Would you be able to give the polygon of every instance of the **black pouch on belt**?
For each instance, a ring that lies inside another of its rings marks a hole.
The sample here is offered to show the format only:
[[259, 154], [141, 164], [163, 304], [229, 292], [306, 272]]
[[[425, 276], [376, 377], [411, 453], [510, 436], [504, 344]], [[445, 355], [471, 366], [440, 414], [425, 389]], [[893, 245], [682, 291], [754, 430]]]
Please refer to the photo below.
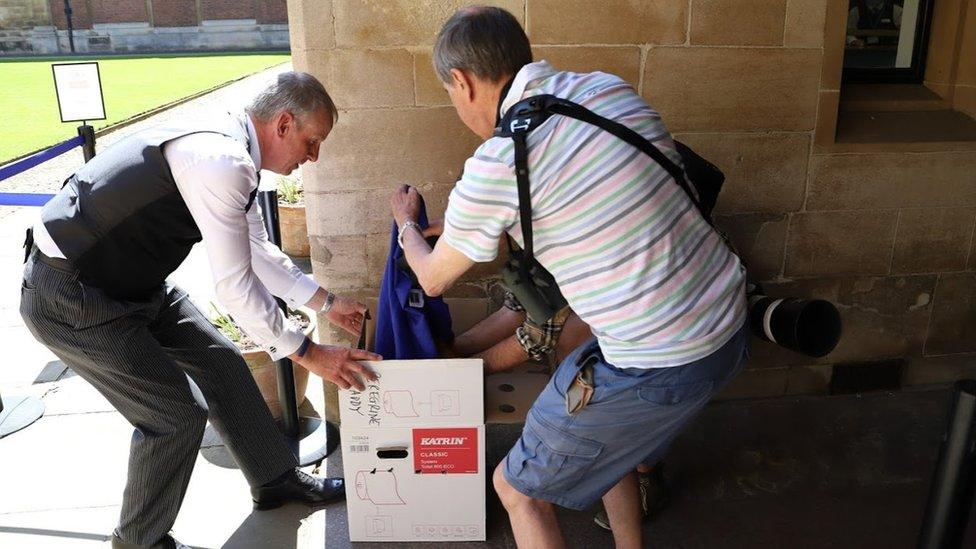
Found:
[[539, 324], [543, 323], [553, 317], [568, 304], [552, 275], [530, 255], [513, 247], [509, 240], [509, 258], [503, 267], [501, 273], [504, 284], [524, 308], [530, 319]]

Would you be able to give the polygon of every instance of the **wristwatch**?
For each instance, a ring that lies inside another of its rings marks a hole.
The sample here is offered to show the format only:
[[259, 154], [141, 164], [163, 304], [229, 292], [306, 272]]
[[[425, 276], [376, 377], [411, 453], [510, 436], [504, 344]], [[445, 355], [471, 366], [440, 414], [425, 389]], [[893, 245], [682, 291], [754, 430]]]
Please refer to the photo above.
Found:
[[403, 237], [405, 233], [408, 228], [412, 227], [416, 228], [417, 231], [422, 233], [422, 230], [417, 222], [410, 220], [406, 220], [400, 228], [397, 238], [397, 242], [400, 247], [403, 248]]
[[333, 307], [336, 295], [333, 293], [328, 291], [323, 305], [320, 310], [321, 313], [325, 314], [329, 313], [332, 308]]

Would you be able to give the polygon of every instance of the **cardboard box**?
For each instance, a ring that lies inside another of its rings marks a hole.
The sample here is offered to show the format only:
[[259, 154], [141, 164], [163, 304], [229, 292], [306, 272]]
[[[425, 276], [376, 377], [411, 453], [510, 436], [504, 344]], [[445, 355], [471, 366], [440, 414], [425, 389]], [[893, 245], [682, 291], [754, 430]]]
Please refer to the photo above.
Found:
[[367, 386], [365, 391], [344, 390], [339, 392], [342, 449], [350, 541], [484, 541], [486, 537], [484, 394], [482, 360], [449, 359], [367, 362], [381, 377]]

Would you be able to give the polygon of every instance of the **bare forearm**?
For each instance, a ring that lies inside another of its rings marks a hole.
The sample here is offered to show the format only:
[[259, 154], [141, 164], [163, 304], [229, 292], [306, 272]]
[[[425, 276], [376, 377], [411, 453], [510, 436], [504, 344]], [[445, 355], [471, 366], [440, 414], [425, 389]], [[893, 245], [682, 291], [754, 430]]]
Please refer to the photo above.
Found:
[[455, 349], [461, 356], [470, 356], [483, 351], [509, 337], [524, 320], [524, 313], [518, 312], [502, 307], [481, 321], [472, 328], [457, 337], [455, 341]]
[[473, 358], [481, 358], [484, 363], [484, 369], [487, 374], [492, 374], [508, 370], [515, 367], [529, 359], [529, 357], [514, 335], [505, 339], [486, 350], [473, 356]]
[[432, 283], [434, 267], [429, 260], [433, 251], [418, 229], [410, 226], [403, 234], [403, 251], [409, 265], [416, 275], [426, 294], [430, 296], [440, 295], [444, 289], [434, 287]]
[[591, 329], [587, 324], [574, 313], [572, 313], [567, 320], [561, 333], [555, 349], [555, 359], [557, 364], [561, 363], [566, 356], [578, 347], [593, 337]]

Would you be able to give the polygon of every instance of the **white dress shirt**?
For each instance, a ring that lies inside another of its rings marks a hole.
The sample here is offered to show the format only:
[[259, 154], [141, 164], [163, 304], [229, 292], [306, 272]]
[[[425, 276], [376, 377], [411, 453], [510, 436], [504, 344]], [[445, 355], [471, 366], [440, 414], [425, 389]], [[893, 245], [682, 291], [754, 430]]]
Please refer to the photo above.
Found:
[[[255, 130], [249, 116], [242, 114], [237, 119], [248, 128], [250, 152], [238, 141], [217, 133], [196, 133], [176, 139], [164, 145], [163, 154], [169, 165], [178, 189], [200, 231], [209, 259], [217, 299], [243, 331], [277, 360], [295, 352], [304, 340], [304, 334], [287, 320], [272, 296], [280, 297], [293, 307], [304, 306], [319, 288], [318, 284], [294, 265], [288, 257], [269, 241], [257, 202], [245, 213], [250, 194], [258, 185], [261, 155]], [[34, 237], [39, 250], [50, 257], [64, 257], [39, 219], [34, 226]]]

